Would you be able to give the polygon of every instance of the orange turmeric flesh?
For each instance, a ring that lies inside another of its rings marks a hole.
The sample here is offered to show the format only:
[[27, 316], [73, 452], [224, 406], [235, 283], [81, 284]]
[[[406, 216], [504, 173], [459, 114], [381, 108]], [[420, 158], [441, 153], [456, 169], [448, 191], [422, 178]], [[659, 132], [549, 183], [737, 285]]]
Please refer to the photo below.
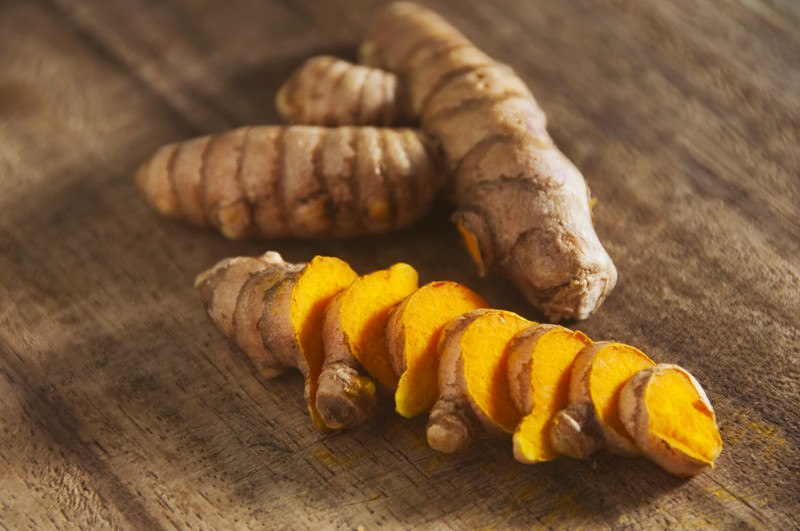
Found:
[[346, 288], [357, 279], [356, 273], [343, 261], [336, 258], [317, 256], [311, 260], [300, 274], [291, 294], [290, 313], [290, 322], [308, 369], [306, 386], [310, 414], [316, 426], [324, 426], [316, 407], [316, 398], [317, 382], [324, 359], [324, 352], [322, 332], [322, 325], [325, 309], [334, 296]]
[[527, 379], [527, 406], [521, 409], [527, 413], [517, 428], [513, 438], [514, 453], [517, 460], [527, 463], [536, 463], [554, 459], [560, 455], [553, 446], [549, 433], [554, 415], [568, 404], [568, 400], [571, 370], [576, 355], [592, 341], [582, 333], [557, 326], [542, 334], [530, 338], [534, 341], [523, 341], [514, 344], [514, 350], [523, 349], [529, 352], [512, 352], [511, 356], [519, 355], [530, 362], [522, 366], [530, 369], [517, 376]]
[[395, 396], [396, 412], [407, 418], [417, 416], [431, 409], [437, 398], [439, 390], [438, 377], [439, 359], [437, 355], [437, 347], [442, 331], [446, 324], [456, 317], [474, 309], [487, 307], [488, 303], [480, 296], [465, 286], [455, 282], [439, 281], [427, 284], [406, 298], [393, 313], [387, 329], [387, 341], [396, 373], [400, 376]]
[[646, 387], [644, 399], [648, 414], [648, 429], [651, 435], [663, 440], [671, 447], [710, 466], [719, 454], [722, 444], [720, 434], [715, 422], [714, 412], [707, 400], [699, 394], [698, 390], [686, 371], [673, 369], [656, 372]]
[[340, 326], [343, 333], [350, 343], [351, 351], [366, 371], [386, 387], [395, 388], [398, 382], [391, 363], [385, 337], [385, 329], [389, 314], [393, 307], [418, 288], [418, 275], [414, 267], [401, 263], [392, 266], [388, 269], [379, 271], [363, 276], [353, 283], [342, 295], [340, 318]]
[[620, 391], [626, 382], [638, 371], [654, 365], [653, 361], [643, 353], [633, 347], [619, 343], [613, 343], [601, 349], [592, 363], [588, 377], [591, 400], [600, 421], [630, 443], [635, 446], [633, 439], [628, 433], [620, 419], [618, 412]]
[[512, 337], [525, 328], [530, 327], [533, 323], [511, 312], [495, 310], [487, 312], [470, 323], [461, 340], [462, 358], [467, 391], [471, 400], [484, 416], [507, 433], [512, 433], [522, 418], [511, 397], [508, 383], [507, 358], [506, 347]]

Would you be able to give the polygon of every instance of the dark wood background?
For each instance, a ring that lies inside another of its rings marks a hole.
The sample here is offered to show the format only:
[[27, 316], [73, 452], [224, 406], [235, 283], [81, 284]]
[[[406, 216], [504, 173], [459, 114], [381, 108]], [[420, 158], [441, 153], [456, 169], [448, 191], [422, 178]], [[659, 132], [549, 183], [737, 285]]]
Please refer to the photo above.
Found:
[[599, 202], [594, 211], [598, 231], [620, 270], [620, 283], [596, 316], [575, 325], [596, 339], [611, 338], [637, 345], [658, 361], [680, 363], [699, 377], [716, 407], [725, 447], [715, 470], [688, 481], [674, 478], [643, 459], [626, 460], [603, 454], [587, 464], [566, 459], [531, 467], [514, 462], [508, 442], [482, 439], [461, 455], [437, 455], [424, 442], [425, 419], [401, 420], [388, 400], [366, 427], [324, 437], [312, 428], [303, 405], [300, 376], [259, 382], [244, 356], [232, 350], [204, 314], [191, 285], [196, 274], [223, 257], [275, 249], [294, 261], [323, 253], [343, 257], [362, 273], [403, 260], [418, 268], [423, 280], [452, 279], [468, 283], [496, 305], [540, 318], [503, 279], [478, 279], [449, 222], [445, 203], [415, 228], [387, 236], [339, 241], [235, 242], [158, 217], [145, 203], [130, 178], [136, 166], [165, 142], [242, 125], [277, 121], [272, 103], [277, 87], [304, 58], [322, 52], [350, 57], [379, 1], [3, 0], [0, 4], [0, 464], [0, 526], [269, 527], [307, 528], [579, 526], [628, 527], [798, 527], [800, 414], [798, 352], [800, 337], [800, 6], [783, 0], [559, 2], [471, 1], [430, 3], [492, 55], [516, 67], [549, 116], [553, 137], [584, 173]]

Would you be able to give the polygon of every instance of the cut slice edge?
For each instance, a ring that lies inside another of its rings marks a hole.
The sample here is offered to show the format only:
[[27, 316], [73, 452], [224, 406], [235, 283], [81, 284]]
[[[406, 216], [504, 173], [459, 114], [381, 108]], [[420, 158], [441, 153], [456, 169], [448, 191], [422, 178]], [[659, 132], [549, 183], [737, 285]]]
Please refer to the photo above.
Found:
[[306, 366], [304, 373], [306, 380], [306, 397], [312, 421], [319, 429], [327, 429], [316, 407], [316, 397], [317, 383], [324, 358], [324, 349], [322, 335], [322, 323], [327, 306], [336, 295], [354, 282], [359, 277], [346, 262], [334, 257], [316, 256], [298, 273], [291, 294], [290, 321], [295, 340]]
[[444, 327], [455, 318], [474, 309], [485, 308], [489, 305], [481, 296], [459, 283], [447, 281], [436, 281], [425, 285], [407, 297], [393, 310], [387, 325], [386, 334], [389, 353], [396, 373], [399, 377], [395, 398], [396, 411], [402, 416], [409, 418], [422, 414], [431, 409], [439, 394], [438, 373], [439, 369], [438, 346]]
[[390, 360], [385, 331], [391, 310], [405, 298], [418, 289], [418, 274], [412, 266], [399, 262], [386, 269], [373, 272], [358, 279], [342, 294], [340, 310], [340, 326], [353, 355], [367, 372], [383, 385], [391, 389], [397, 386], [398, 380]]
[[641, 351], [631, 346], [611, 341], [603, 341], [587, 346], [575, 358], [570, 379], [569, 405], [557, 414], [550, 435], [554, 447], [559, 453], [584, 460], [601, 447], [620, 455], [636, 455], [640, 453], [633, 439], [628, 433], [619, 418], [618, 409], [620, 392], [625, 383], [639, 370], [655, 365], [653, 361]]
[[513, 339], [509, 349], [509, 382], [515, 403], [524, 416], [513, 434], [513, 449], [515, 457], [518, 461], [531, 464], [555, 459], [560, 455], [553, 446], [549, 432], [556, 414], [568, 405], [570, 377], [574, 359], [582, 349], [591, 344], [591, 340], [583, 333], [555, 325], [538, 325], [522, 331]]
[[536, 324], [508, 310], [487, 310], [467, 325], [460, 341], [461, 355], [466, 392], [475, 412], [489, 432], [497, 435], [513, 433], [522, 417], [514, 404], [509, 390], [507, 365], [508, 343], [519, 331]]

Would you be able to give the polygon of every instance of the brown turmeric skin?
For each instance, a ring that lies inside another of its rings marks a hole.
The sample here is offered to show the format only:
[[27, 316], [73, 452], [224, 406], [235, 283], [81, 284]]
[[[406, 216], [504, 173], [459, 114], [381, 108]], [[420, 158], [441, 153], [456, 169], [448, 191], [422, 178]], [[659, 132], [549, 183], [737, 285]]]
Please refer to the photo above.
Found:
[[387, 7], [376, 17], [362, 50], [369, 63], [396, 73], [404, 82], [413, 115], [419, 116], [422, 128], [440, 143], [450, 178], [448, 191], [458, 207], [453, 219], [482, 274], [497, 269], [512, 279], [532, 304], [540, 308], [553, 320], [568, 317], [585, 318], [599, 306], [616, 283], [617, 271], [594, 231], [591, 217], [589, 191], [579, 170], [559, 151], [546, 131], [546, 118], [526, 86], [510, 68], [495, 61], [473, 46], [463, 35], [431, 10], [409, 2], [398, 2]]
[[333, 297], [352, 283], [358, 277], [347, 264], [335, 258], [317, 256], [307, 264], [290, 264], [283, 261], [278, 253], [270, 252], [258, 258], [242, 257], [224, 260], [197, 277], [196, 288], [210, 316], [220, 329], [242, 349], [265, 376], [274, 377], [291, 368], [297, 368], [305, 377], [305, 394], [313, 424], [320, 429], [327, 429], [316, 407], [318, 380], [324, 357], [322, 326], [324, 312]]
[[137, 171], [136, 181], [154, 208], [161, 213], [200, 226], [213, 226], [230, 239], [259, 236], [268, 238], [346, 236], [379, 233], [408, 226], [428, 212], [444, 179], [429, 156], [426, 136], [415, 130], [360, 127], [327, 128], [304, 126], [264, 126], [242, 128], [217, 135], [202, 137], [163, 147]]
[[329, 56], [317, 56], [306, 61], [279, 90], [276, 100], [276, 108], [282, 119], [289, 123], [330, 126], [359, 125], [391, 126], [407, 119], [407, 106], [397, 76], [384, 70], [354, 64]]

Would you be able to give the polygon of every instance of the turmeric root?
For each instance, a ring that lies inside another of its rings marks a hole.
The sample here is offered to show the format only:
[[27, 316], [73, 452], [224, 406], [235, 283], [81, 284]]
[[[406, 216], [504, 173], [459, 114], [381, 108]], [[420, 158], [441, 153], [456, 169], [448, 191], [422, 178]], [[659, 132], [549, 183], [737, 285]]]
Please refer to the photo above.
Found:
[[638, 446], [645, 455], [673, 474], [680, 476], [696, 475], [708, 467], [712, 467], [722, 448], [722, 441], [716, 423], [714, 411], [704, 390], [693, 376], [685, 370], [675, 365], [660, 364], [642, 370], [633, 375], [623, 387], [620, 395], [619, 414], [621, 421]]
[[236, 343], [266, 375], [272, 377], [291, 367], [298, 368], [305, 378], [305, 395], [312, 421], [321, 429], [326, 429], [316, 408], [317, 383], [324, 357], [322, 331], [322, 321], [325, 309], [333, 297], [352, 283], [358, 277], [345, 262], [335, 258], [317, 256], [306, 265], [287, 264], [277, 253], [268, 253], [259, 258], [237, 258], [224, 260], [197, 277], [196, 288], [211, 318], [229, 338], [233, 339]]
[[516, 333], [534, 324], [510, 311], [478, 309], [467, 313], [455, 319], [444, 330], [439, 348], [440, 354], [439, 377], [440, 395], [431, 412], [426, 433], [429, 445], [436, 450], [443, 452], [453, 452], [466, 448], [477, 433], [484, 430], [497, 435], [513, 433], [521, 417], [511, 398], [507, 378], [507, 344]]
[[[325, 344], [325, 358], [319, 381], [319, 389], [316, 400], [318, 410], [325, 424], [331, 428], [346, 428], [362, 423], [374, 408], [376, 400], [374, 378], [384, 386], [394, 388], [398, 382], [390, 362], [385, 333], [386, 322], [393, 307], [418, 288], [418, 274], [410, 265], [399, 263], [389, 268], [366, 275], [358, 279], [333, 300], [326, 313], [323, 325], [323, 336]], [[362, 368], [372, 377], [364, 376]]]
[[553, 418], [559, 411], [567, 406], [571, 371], [575, 356], [592, 341], [583, 333], [552, 325], [537, 325], [524, 330], [515, 336], [509, 346], [508, 372], [511, 395], [518, 409], [524, 415], [513, 436], [513, 446], [515, 458], [523, 463], [536, 463], [555, 459], [559, 455], [551, 443], [550, 434]]
[[618, 411], [620, 392], [625, 383], [638, 371], [654, 365], [653, 361], [638, 349], [628, 345], [606, 341], [596, 343], [583, 349], [575, 358], [570, 379], [569, 406], [556, 415], [551, 432], [551, 440], [554, 447], [559, 453], [584, 460], [599, 448], [604, 447], [614, 453], [625, 455], [635, 455], [639, 453], [634, 441], [623, 425]]
[[588, 188], [579, 170], [557, 149], [547, 132], [545, 116], [522, 81], [511, 69], [498, 63], [473, 46], [460, 32], [427, 8], [405, 2], [391, 4], [378, 15], [363, 46], [370, 63], [396, 73], [404, 82], [413, 115], [419, 115], [423, 129], [437, 139], [444, 151], [446, 168], [451, 177], [450, 192], [459, 208], [453, 218], [482, 274], [497, 268], [511, 278], [531, 302], [554, 320], [566, 317], [585, 318], [599, 306], [616, 283], [617, 271], [593, 229]]
[[[397, 386], [397, 410], [407, 416], [424, 411], [438, 388], [425, 434], [431, 447], [444, 453], [462, 450], [481, 430], [500, 435], [513, 433], [515, 459], [530, 464], [554, 459], [559, 453], [584, 459], [601, 447], [629, 456], [641, 452], [673, 474], [690, 477], [713, 465], [723, 448], [713, 409], [701, 385], [685, 370], [674, 365], [657, 365], [635, 347], [613, 342], [592, 343], [584, 334], [554, 325], [538, 325], [508, 311], [473, 307], [486, 304], [482, 297], [453, 282], [435, 282], [418, 289], [416, 270], [403, 263], [358, 278], [346, 263], [334, 258], [316, 257], [307, 264], [287, 264], [277, 253], [223, 260], [197, 277], [196, 288], [215, 324], [245, 352], [265, 377], [274, 377], [294, 366], [305, 376], [305, 394], [312, 420], [321, 430], [351, 427], [365, 420], [376, 404], [376, 380], [389, 388]], [[438, 382], [430, 377], [438, 362]]]
[[136, 181], [154, 208], [161, 213], [200, 226], [212, 226], [231, 239], [256, 235], [269, 238], [294, 236], [299, 237], [344, 236], [377, 233], [407, 226], [427, 213], [443, 180], [429, 156], [425, 135], [413, 130], [360, 127], [328, 128], [301, 126], [275, 127], [244, 127], [214, 136], [207, 136], [164, 146], [137, 171]]
[[397, 76], [384, 70], [357, 65], [329, 56], [317, 56], [306, 61], [279, 90], [276, 100], [276, 108], [282, 119], [290, 123], [331, 126], [350, 125], [393, 125], [406, 114], [404, 102]]
[[430, 410], [437, 398], [439, 391], [438, 381], [439, 361], [437, 350], [442, 331], [447, 323], [462, 314], [475, 309], [488, 307], [488, 303], [480, 296], [461, 284], [447, 281], [440, 281], [427, 284], [404, 299], [391, 313], [386, 329], [386, 342], [395, 373], [399, 378], [395, 398], [395, 408], [400, 415], [410, 418]]

